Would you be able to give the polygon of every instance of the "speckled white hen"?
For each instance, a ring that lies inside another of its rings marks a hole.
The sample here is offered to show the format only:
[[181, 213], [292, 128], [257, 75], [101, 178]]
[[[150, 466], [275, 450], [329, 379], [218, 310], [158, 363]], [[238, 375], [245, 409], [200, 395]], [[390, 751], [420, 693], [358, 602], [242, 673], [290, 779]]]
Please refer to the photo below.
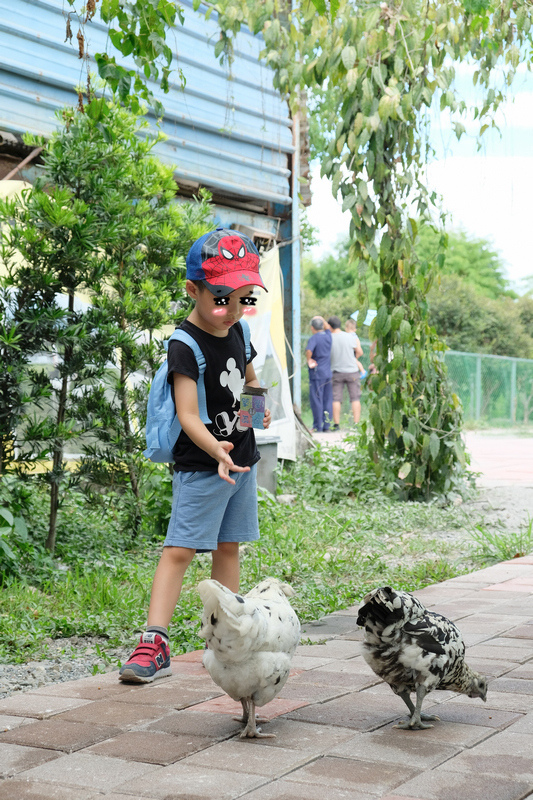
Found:
[[[486, 700], [487, 686], [486, 678], [471, 669], [465, 662], [465, 645], [461, 634], [455, 624], [445, 617], [429, 610], [416, 598], [408, 593], [385, 586], [374, 590], [364, 597], [363, 604], [359, 611], [357, 623], [365, 628], [365, 636], [363, 656], [374, 672], [391, 686], [392, 690], [404, 701], [411, 715], [409, 721], [400, 723], [395, 727], [413, 730], [431, 728], [431, 721], [438, 720], [438, 716], [421, 713], [423, 699], [427, 693], [435, 689], [446, 689]], [[412, 703], [410, 696], [413, 691], [416, 695], [416, 706]]]
[[207, 647], [202, 661], [214, 681], [233, 699], [241, 702], [243, 710], [242, 722], [246, 723], [240, 737], [271, 737], [275, 735], [261, 733], [256, 724], [255, 707], [264, 705], [274, 699], [284, 686], [289, 675], [291, 660], [299, 641], [300, 633], [300, 623], [287, 598], [294, 594], [293, 588], [275, 578], [266, 578], [244, 596], [234, 593], [215, 580], [206, 580], [199, 583], [198, 588], [204, 606], [200, 636], [206, 641]]

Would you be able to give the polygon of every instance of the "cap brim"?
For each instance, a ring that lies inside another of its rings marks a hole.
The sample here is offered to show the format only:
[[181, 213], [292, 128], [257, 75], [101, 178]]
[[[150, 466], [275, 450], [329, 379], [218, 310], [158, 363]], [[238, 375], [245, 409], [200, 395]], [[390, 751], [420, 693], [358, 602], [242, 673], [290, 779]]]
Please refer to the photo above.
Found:
[[225, 274], [222, 276], [216, 276], [210, 280], [204, 279], [202, 283], [216, 296], [223, 297], [238, 289], [248, 286], [258, 286], [268, 292], [261, 278], [257, 272], [243, 270]]

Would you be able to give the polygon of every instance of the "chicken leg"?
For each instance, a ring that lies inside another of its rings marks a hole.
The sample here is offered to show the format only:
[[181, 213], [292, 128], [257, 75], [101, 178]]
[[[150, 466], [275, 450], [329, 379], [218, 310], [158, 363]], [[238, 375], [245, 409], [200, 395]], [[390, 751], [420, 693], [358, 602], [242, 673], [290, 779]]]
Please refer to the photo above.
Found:
[[431, 728], [433, 725], [423, 723], [432, 721], [439, 720], [439, 716], [425, 714], [421, 712], [422, 703], [427, 692], [426, 688], [422, 684], [418, 684], [416, 691], [417, 698], [415, 707], [412, 702], [408, 691], [404, 691], [398, 695], [405, 703], [409, 710], [411, 717], [408, 722], [401, 722], [394, 726], [396, 728], [410, 730], [418, 730]]
[[261, 733], [261, 728], [257, 728], [256, 722], [268, 722], [267, 718], [256, 717], [255, 710], [255, 704], [251, 697], [241, 699], [241, 703], [243, 710], [242, 718], [233, 718], [246, 724], [245, 727], [241, 733], [239, 738], [276, 738], [276, 735], [271, 733]]

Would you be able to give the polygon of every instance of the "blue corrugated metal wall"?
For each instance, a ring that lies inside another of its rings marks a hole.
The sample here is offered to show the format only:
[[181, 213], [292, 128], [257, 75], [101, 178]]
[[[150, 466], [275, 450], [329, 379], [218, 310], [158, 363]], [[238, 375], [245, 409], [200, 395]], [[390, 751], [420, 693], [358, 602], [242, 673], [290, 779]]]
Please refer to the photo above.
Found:
[[[288, 157], [293, 151], [291, 124], [286, 104], [272, 86], [272, 72], [257, 60], [262, 42], [245, 31], [238, 36], [231, 80], [215, 58], [214, 47], [219, 35], [214, 20], [207, 21], [184, 2], [186, 21], [169, 36], [169, 44], [176, 54], [175, 65], [183, 70], [187, 80], [184, 92], [177, 83], [166, 96], [154, 87], [167, 110], [161, 126], [169, 138], [156, 150], [161, 159], [176, 166], [176, 182], [207, 185], [219, 194], [288, 206], [292, 203]], [[66, 105], [75, 105], [77, 99], [72, 87], [85, 81], [84, 63], [78, 59], [77, 48], [64, 41], [66, 20], [61, 0], [0, 0], [0, 128], [14, 133], [30, 132], [47, 135], [56, 127], [54, 112]], [[105, 51], [107, 37], [106, 27], [95, 19], [85, 30], [90, 53]], [[77, 30], [73, 23], [74, 42]]]

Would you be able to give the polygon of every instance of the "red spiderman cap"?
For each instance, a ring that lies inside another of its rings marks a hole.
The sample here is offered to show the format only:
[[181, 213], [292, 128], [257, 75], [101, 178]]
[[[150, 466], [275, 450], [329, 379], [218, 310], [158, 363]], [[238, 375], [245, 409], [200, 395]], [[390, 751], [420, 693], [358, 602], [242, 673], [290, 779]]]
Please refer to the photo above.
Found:
[[220, 228], [201, 236], [190, 248], [186, 261], [186, 279], [202, 281], [215, 296], [223, 297], [238, 289], [248, 285], [257, 285], [267, 290], [259, 274], [259, 254], [251, 239], [238, 231]]

